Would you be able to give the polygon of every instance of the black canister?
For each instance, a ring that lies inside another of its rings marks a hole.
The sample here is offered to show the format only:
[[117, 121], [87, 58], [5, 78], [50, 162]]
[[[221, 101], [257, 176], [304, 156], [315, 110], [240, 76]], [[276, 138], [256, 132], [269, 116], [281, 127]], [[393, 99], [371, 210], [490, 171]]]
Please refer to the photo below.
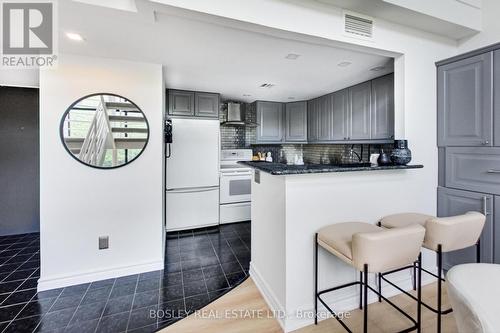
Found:
[[411, 151], [408, 147], [408, 141], [406, 140], [394, 140], [394, 148], [392, 152], [390, 157], [392, 162], [396, 165], [404, 165], [408, 164], [411, 160]]
[[381, 149], [380, 154], [377, 160], [377, 164], [380, 166], [383, 166], [392, 164], [390, 156], [386, 153], [385, 153], [383, 149]]

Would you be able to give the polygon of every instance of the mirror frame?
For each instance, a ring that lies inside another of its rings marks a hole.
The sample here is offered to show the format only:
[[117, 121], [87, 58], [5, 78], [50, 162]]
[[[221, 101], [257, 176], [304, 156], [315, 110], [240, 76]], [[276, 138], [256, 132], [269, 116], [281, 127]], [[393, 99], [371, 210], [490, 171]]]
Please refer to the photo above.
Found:
[[[83, 165], [102, 170], [110, 170], [119, 168], [124, 167], [130, 164], [139, 158], [147, 147], [149, 142], [150, 134], [150, 126], [146, 115], [142, 109], [135, 103], [129, 99], [120, 95], [113, 93], [102, 92], [98, 93], [89, 94], [78, 99], [69, 106], [63, 114], [60, 122], [59, 131], [61, 142], [64, 148], [69, 155], [74, 159]], [[102, 95], [107, 95], [122, 98], [127, 100], [136, 107], [140, 110], [144, 117], [146, 123], [147, 129], [147, 136], [146, 141], [141, 151], [135, 158], [124, 164], [110, 167], [105, 167], [97, 166], [86, 163], [82, 161], [70, 151], [65, 142], [64, 135], [64, 122], [67, 116], [67, 115], [74, 106], [83, 100], [95, 96], [99, 96]]]

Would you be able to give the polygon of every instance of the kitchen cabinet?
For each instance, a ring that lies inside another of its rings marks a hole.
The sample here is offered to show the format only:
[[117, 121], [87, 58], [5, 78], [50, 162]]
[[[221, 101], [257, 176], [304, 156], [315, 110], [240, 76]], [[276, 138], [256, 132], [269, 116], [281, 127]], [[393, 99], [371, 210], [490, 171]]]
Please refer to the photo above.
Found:
[[366, 140], [371, 139], [371, 82], [368, 81], [349, 88], [349, 112], [347, 121], [348, 123], [348, 140]]
[[[495, 197], [489, 194], [439, 187], [437, 199], [438, 207], [438, 216], [443, 217], [463, 214], [469, 211], [479, 211], [486, 215], [486, 222], [481, 237], [481, 262], [493, 262], [495, 249], [494, 248], [494, 217], [495, 219], [494, 203]], [[445, 270], [450, 269], [454, 265], [471, 262], [475, 262], [476, 258], [475, 246], [460, 250], [444, 253], [443, 258], [443, 267]], [[496, 258], [497, 262], [500, 258]]]
[[[495, 233], [494, 236], [494, 251], [493, 256], [494, 254], [493, 262], [497, 264], [500, 264], [500, 244], [498, 243], [500, 239], [500, 212], [497, 212], [499, 213], [493, 215], [493, 228]], [[495, 196], [494, 201], [494, 206], [498, 209], [500, 209], [500, 196]]]
[[256, 142], [259, 143], [281, 143], [284, 139], [284, 120], [283, 103], [260, 101], [256, 102], [257, 122], [258, 124]]
[[318, 118], [317, 114], [318, 108], [318, 99], [313, 99], [308, 101], [307, 108], [307, 130], [308, 142], [315, 143], [318, 139]]
[[333, 103], [332, 112], [332, 125], [331, 140], [338, 141], [347, 140], [348, 134], [347, 135], [348, 120], [348, 106], [349, 108], [348, 99], [348, 91], [349, 90], [346, 89], [336, 92], [332, 95], [332, 105]]
[[219, 94], [215, 93], [195, 92], [195, 116], [201, 117], [218, 118], [219, 116]]
[[301, 101], [299, 102], [287, 103], [285, 107], [285, 142], [307, 142], [307, 101]]
[[438, 146], [491, 146], [493, 141], [493, 107], [492, 103], [493, 95], [492, 77], [493, 73], [493, 51], [443, 65], [438, 67]]
[[168, 114], [174, 116], [194, 116], [195, 112], [195, 93], [188, 91], [172, 90], [168, 90]]
[[211, 118], [219, 118], [219, 94], [213, 93], [198, 92], [178, 90], [168, 90], [168, 114], [172, 116], [194, 117]]
[[372, 84], [371, 99], [372, 103], [371, 110], [371, 139], [381, 139], [394, 138], [394, 75], [391, 74], [372, 80]]
[[500, 146], [500, 49], [494, 52], [494, 93], [494, 146]]
[[317, 115], [318, 133], [317, 137], [318, 141], [330, 141], [331, 139], [332, 126], [333, 106], [332, 95], [331, 94], [320, 97], [319, 100]]
[[448, 147], [446, 150], [446, 172], [445, 181], [446, 187], [500, 195], [500, 147]]

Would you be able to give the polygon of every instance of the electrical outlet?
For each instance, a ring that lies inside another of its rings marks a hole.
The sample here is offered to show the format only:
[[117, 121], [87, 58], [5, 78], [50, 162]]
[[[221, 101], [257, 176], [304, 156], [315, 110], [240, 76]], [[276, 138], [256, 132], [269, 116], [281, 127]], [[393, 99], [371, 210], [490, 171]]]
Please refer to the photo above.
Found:
[[99, 250], [106, 249], [110, 248], [109, 247], [109, 236], [100, 236], [98, 240]]

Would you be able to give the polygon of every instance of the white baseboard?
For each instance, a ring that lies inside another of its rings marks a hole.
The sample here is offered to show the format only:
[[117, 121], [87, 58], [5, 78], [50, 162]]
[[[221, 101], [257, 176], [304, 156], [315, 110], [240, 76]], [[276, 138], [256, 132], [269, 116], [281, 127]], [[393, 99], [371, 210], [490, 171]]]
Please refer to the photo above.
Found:
[[[285, 310], [283, 306], [279, 301], [274, 293], [254, 265], [250, 261], [250, 266], [249, 273], [253, 281], [257, 287], [270, 309], [276, 314], [283, 314]], [[282, 329], [285, 331], [285, 326], [286, 324], [281, 316], [275, 316]]]
[[[250, 275], [269, 307], [274, 313], [283, 314], [287, 313], [289, 316], [284, 320], [282, 316], [276, 318], [284, 332], [289, 332], [314, 324], [314, 318], [298, 318], [289, 314], [294, 314], [298, 310], [304, 313], [315, 310], [313, 304], [306, 304], [299, 309], [286, 309], [278, 300], [256, 267], [250, 263]], [[351, 294], [345, 295], [340, 299], [333, 294], [322, 296], [322, 298], [327, 304], [331, 304], [335, 303], [335, 310], [345, 312], [357, 309], [359, 305], [359, 294], [356, 292]], [[392, 278], [388, 277], [390, 281], [407, 291], [412, 289], [412, 276], [408, 273], [404, 274], [394, 274]], [[384, 281], [382, 283], [382, 294], [387, 298], [401, 294], [401, 292]], [[422, 286], [435, 282], [435, 278], [423, 272], [422, 277]], [[369, 293], [368, 304], [378, 302], [378, 297], [373, 293]], [[376, 286], [376, 280], [375, 275], [370, 275], [369, 282], [371, 286]], [[327, 311], [318, 301], [318, 312]], [[438, 270], [426, 268], [430, 271], [436, 274]], [[320, 317], [318, 320], [321, 321]]]
[[58, 288], [66, 287], [74, 285], [118, 277], [164, 269], [164, 261], [156, 261], [149, 263], [114, 268], [107, 270], [97, 271], [68, 276], [42, 277], [38, 280], [37, 291], [43, 291]]

